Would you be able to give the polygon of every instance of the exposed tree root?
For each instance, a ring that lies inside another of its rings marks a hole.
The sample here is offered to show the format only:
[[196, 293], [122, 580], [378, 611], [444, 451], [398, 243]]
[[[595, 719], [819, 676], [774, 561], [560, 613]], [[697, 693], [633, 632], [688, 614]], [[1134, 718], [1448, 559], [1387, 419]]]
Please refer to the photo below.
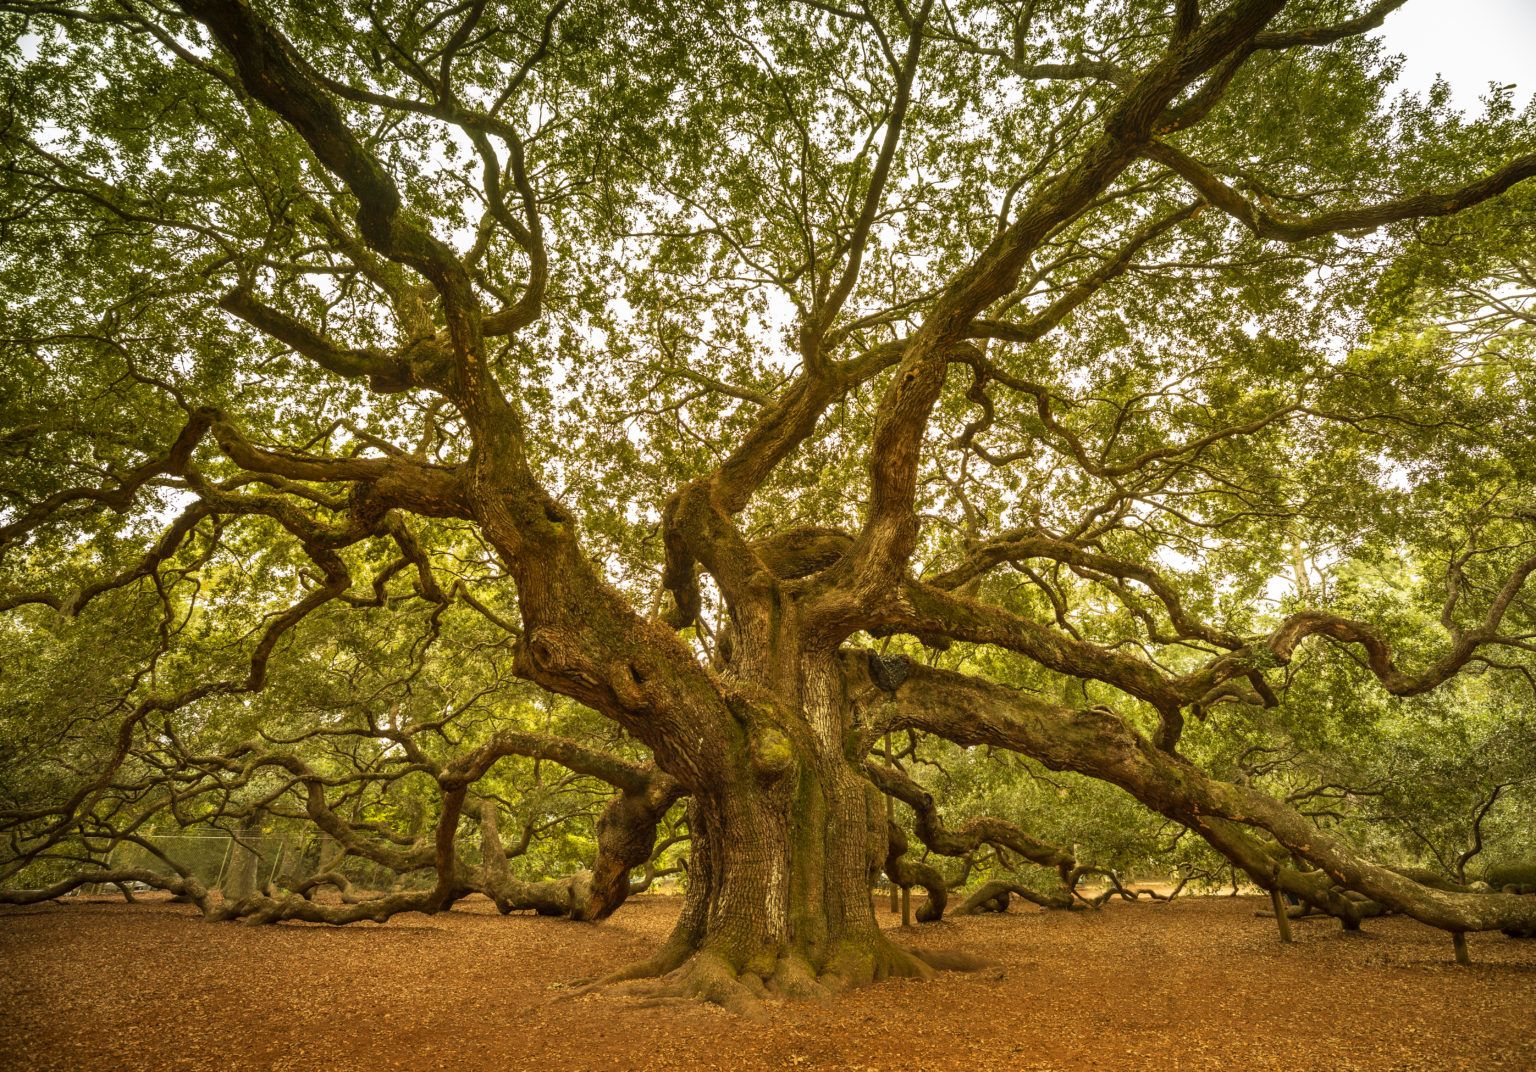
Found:
[[[771, 993], [766, 982], [751, 972], [737, 973], [723, 957], [703, 951], [662, 980], [665, 990], [678, 996], [691, 998], [719, 1005], [729, 1012], [756, 1020], [765, 1020], [769, 1016], [762, 1000]], [[750, 985], [742, 980], [749, 978], [754, 981]]]
[[650, 958], [628, 965], [595, 980], [588, 979], [574, 980], [570, 985], [584, 988], [573, 996], [601, 987], [610, 986], [626, 982], [659, 978], [678, 968], [694, 954], [694, 949], [685, 943], [670, 941]]
[[627, 966], [594, 981], [576, 980], [575, 987], [558, 1000], [577, 1000], [599, 992], [638, 998], [642, 1005], [661, 1005], [681, 1001], [702, 1001], [715, 1004], [734, 1014], [761, 1021], [769, 1016], [764, 1003], [775, 995], [767, 983], [755, 973], [736, 971], [725, 958], [711, 952], [694, 952], [668, 945], [654, 957]]
[[728, 1012], [758, 1021], [767, 1020], [770, 1005], [782, 1002], [829, 1003], [839, 992], [888, 978], [931, 979], [937, 971], [975, 971], [997, 963], [989, 958], [957, 951], [911, 949], [883, 940], [874, 950], [849, 942], [838, 948], [820, 971], [799, 953], [788, 953], [766, 963], [762, 970], [740, 969], [715, 949], [693, 950], [680, 943], [670, 943], [653, 957], [625, 967], [594, 981], [576, 980], [560, 1000], [580, 999], [598, 992], [635, 997], [645, 1004], [669, 1004], [681, 1001], [697, 1001], [717, 1005]]
[[998, 962], [991, 958], [956, 950], [925, 950], [913, 948], [910, 952], [934, 970], [964, 972], [976, 971], [995, 966]]

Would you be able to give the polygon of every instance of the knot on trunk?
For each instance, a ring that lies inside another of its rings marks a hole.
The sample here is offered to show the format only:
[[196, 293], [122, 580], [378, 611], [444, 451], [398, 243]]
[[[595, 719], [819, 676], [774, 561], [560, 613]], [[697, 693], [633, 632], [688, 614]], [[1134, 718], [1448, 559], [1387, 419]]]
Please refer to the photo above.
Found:
[[790, 739], [786, 733], [774, 726], [761, 727], [753, 736], [752, 749], [752, 764], [763, 775], [776, 776], [784, 774], [793, 766], [794, 754]]
[[872, 680], [877, 687], [886, 692], [893, 693], [905, 682], [909, 673], [909, 660], [904, 655], [896, 654], [886, 655], [871, 653], [869, 671]]

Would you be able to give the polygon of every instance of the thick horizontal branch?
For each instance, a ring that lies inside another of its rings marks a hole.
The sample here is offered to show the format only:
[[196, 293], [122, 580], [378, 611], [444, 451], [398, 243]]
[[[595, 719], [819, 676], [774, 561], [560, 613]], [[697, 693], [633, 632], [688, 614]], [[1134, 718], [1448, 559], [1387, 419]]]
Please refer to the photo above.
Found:
[[1408, 0], [1380, 0], [1359, 17], [1332, 24], [1312, 25], [1292, 30], [1261, 32], [1254, 37], [1255, 49], [1274, 50], [1305, 46], [1320, 46], [1334, 43], [1349, 37], [1358, 36], [1380, 27], [1388, 14], [1403, 6]]
[[643, 792], [656, 772], [654, 767], [630, 761], [570, 739], [552, 735], [501, 729], [481, 747], [450, 762], [439, 776], [439, 783], [449, 790], [471, 784], [479, 779], [500, 759], [509, 755], [520, 755], [554, 761], [570, 770], [599, 779], [619, 789], [631, 792]]
[[1145, 149], [1148, 156], [1173, 170], [1193, 186], [1208, 202], [1235, 218], [1260, 238], [1290, 242], [1297, 242], [1327, 234], [1368, 232], [1381, 226], [1402, 220], [1450, 215], [1497, 196], [1516, 184], [1536, 175], [1536, 152], [1518, 157], [1483, 178], [1443, 192], [1427, 192], [1382, 202], [1375, 205], [1340, 209], [1309, 217], [1277, 214], [1243, 197], [1207, 166], [1164, 141], [1151, 140]]
[[431, 347], [430, 360], [423, 362], [421, 345], [413, 346], [415, 361], [375, 347], [347, 348], [337, 345], [307, 325], [290, 316], [259, 301], [248, 290], [238, 289], [225, 294], [219, 301], [219, 306], [328, 371], [349, 378], [366, 378], [371, 389], [380, 393], [392, 393], [427, 387], [443, 389], [448, 385], [451, 366], [447, 355]]
[[1219, 646], [1234, 649], [1242, 647], [1245, 642], [1243, 638], [1212, 627], [1188, 614], [1177, 591], [1156, 571], [1144, 565], [1082, 548], [1068, 542], [1038, 534], [1021, 532], [1003, 535], [975, 550], [955, 568], [925, 579], [932, 587], [952, 591], [1004, 562], [1020, 562], [1040, 558], [1142, 584], [1163, 604], [1175, 629], [1181, 637], [1200, 639]]
[[949, 882], [939, 870], [923, 861], [909, 858], [909, 844], [903, 829], [893, 821], [887, 821], [887, 851], [884, 865], [885, 873], [894, 885], [902, 888], [904, 900], [913, 886], [922, 886], [928, 893], [928, 900], [917, 909], [916, 917], [919, 922], [935, 922], [942, 919], [949, 895]]
[[1180, 707], [1180, 697], [1171, 680], [1149, 662], [1128, 654], [1069, 637], [1035, 621], [994, 606], [917, 581], [906, 580], [896, 598], [880, 607], [864, 628], [899, 628], [905, 631], [979, 643], [992, 644], [1023, 655], [1053, 671], [1075, 677], [1102, 681], [1164, 710]]

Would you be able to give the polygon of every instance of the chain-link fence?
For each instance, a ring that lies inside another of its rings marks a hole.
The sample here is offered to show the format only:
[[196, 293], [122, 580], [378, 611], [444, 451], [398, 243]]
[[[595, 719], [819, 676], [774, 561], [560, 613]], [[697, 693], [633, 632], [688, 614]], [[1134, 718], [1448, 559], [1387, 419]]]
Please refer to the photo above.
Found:
[[[246, 853], [255, 855], [253, 876], [257, 887], [280, 875], [297, 870], [303, 872], [303, 845], [300, 839], [286, 835], [253, 835], [236, 838], [227, 833], [210, 831], [205, 833], [153, 834], [143, 837], [159, 853], [173, 861], [209, 889], [222, 887], [234, 867], [240, 866]], [[155, 852], [139, 844], [121, 843], [111, 855], [109, 867], [142, 869], [171, 874], [174, 870]]]
[[183, 830], [178, 833], [140, 835], [151, 847], [129, 842], [119, 843], [109, 856], [109, 868], [148, 870], [171, 876], [177, 869], [165, 862], [167, 857], [209, 890], [221, 890], [228, 896], [241, 896], [283, 877], [301, 880], [322, 871], [343, 874], [359, 893], [428, 887], [436, 880], [430, 867], [402, 876], [374, 861], [342, 852], [342, 847], [325, 834], [308, 833], [234, 835], [222, 830]]

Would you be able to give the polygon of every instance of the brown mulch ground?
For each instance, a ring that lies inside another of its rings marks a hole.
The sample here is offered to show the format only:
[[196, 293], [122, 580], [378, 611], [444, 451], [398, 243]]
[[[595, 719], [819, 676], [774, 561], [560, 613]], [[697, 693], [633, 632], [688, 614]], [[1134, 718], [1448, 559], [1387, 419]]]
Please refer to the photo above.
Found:
[[1332, 921], [1298, 922], [1292, 947], [1277, 942], [1273, 921], [1253, 917], [1267, 899], [1186, 898], [1169, 905], [1115, 903], [1098, 912], [1049, 913], [1031, 907], [915, 928], [900, 940], [923, 947], [964, 949], [994, 957], [998, 967], [930, 982], [891, 981], [844, 995], [832, 1006], [776, 1005], [769, 1025], [752, 1024], [705, 1005], [646, 1007], [633, 998], [604, 994], [561, 1000], [560, 982], [612, 968], [653, 951], [671, 927], [681, 899], [648, 895], [598, 926], [526, 916], [502, 918], [482, 899], [441, 917], [400, 916], [383, 925], [246, 927], [204, 923], [190, 907], [114, 900], [0, 909], [0, 1069], [111, 1072], [249, 1069], [360, 1072], [379, 1070], [655, 1069], [1048, 1070], [1126, 1069], [1321, 1072], [1536, 1068], [1536, 943], [1493, 934], [1469, 935], [1473, 968], [1456, 968], [1448, 936], [1406, 919], [1367, 921], [1363, 933], [1346, 936]]

